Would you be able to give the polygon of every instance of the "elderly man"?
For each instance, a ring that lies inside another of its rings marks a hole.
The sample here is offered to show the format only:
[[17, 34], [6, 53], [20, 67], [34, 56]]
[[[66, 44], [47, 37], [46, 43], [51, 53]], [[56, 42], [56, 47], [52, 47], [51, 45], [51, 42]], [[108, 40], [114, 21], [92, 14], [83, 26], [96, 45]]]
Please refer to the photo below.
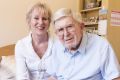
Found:
[[53, 15], [53, 23], [55, 27], [55, 31], [57, 36], [59, 39], [55, 44], [53, 50], [54, 56], [53, 60], [54, 59], [53, 63], [55, 64], [53, 68], [55, 76], [56, 76], [58, 80], [119, 80], [120, 75], [120, 71], [119, 64], [116, 57], [114, 52], [108, 41], [94, 34], [86, 33], [82, 30], [84, 30], [84, 24], [81, 19], [80, 15], [78, 14], [73, 13], [70, 9], [63, 8], [59, 10]]

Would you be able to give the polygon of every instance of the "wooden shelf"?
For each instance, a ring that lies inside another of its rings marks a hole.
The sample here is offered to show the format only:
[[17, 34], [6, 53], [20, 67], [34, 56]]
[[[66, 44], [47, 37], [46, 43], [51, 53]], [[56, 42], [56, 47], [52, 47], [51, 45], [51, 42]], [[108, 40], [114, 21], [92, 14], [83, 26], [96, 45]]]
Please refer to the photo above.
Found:
[[85, 5], [86, 4], [84, 0], [81, 0], [81, 4], [82, 2], [81, 7], [81, 8], [80, 12], [82, 16], [83, 20], [85, 23], [85, 27], [88, 32], [97, 33], [98, 27], [98, 21], [99, 15], [99, 11], [102, 7], [101, 6], [99, 7], [90, 8], [84, 9]]
[[97, 25], [99, 24], [97, 23], [85, 23], [85, 26]]
[[82, 10], [81, 9], [82, 14], [84, 12], [88, 12], [98, 10], [102, 8], [103, 7], [96, 7], [94, 8]]

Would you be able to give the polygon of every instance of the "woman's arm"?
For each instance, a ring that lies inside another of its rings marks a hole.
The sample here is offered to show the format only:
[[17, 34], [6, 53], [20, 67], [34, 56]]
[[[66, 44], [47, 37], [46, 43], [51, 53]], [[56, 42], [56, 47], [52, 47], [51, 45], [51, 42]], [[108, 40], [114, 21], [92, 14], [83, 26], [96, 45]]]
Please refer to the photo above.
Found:
[[16, 76], [17, 80], [30, 80], [28, 70], [26, 65], [25, 58], [23, 54], [25, 54], [24, 49], [25, 51], [23, 44], [20, 42], [18, 42], [15, 47], [15, 53], [16, 67]]
[[57, 80], [55, 77], [51, 76], [46, 80]]
[[116, 78], [112, 80], [120, 80], [120, 77]]

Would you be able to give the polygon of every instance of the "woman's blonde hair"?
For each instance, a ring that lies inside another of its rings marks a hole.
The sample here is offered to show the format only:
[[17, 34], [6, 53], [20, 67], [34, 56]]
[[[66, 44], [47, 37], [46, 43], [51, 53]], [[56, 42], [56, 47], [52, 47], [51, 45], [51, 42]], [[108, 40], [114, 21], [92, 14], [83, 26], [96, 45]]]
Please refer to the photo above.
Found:
[[51, 23], [51, 15], [52, 17], [51, 9], [44, 3], [39, 3], [41, 2], [37, 3], [31, 7], [28, 11], [26, 15], [26, 19], [29, 25], [29, 21], [31, 20], [31, 15], [34, 10], [34, 9], [39, 8], [44, 11], [44, 12], [48, 14], [48, 18]]

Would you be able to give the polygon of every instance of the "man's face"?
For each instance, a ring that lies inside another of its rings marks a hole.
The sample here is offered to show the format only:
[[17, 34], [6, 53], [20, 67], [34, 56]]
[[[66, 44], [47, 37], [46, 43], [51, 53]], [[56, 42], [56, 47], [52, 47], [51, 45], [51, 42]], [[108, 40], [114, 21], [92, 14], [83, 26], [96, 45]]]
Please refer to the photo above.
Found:
[[83, 34], [83, 26], [72, 18], [73, 17], [64, 17], [55, 22], [55, 27], [56, 33], [59, 39], [65, 47], [69, 49], [70, 50], [75, 50], [79, 47]]

